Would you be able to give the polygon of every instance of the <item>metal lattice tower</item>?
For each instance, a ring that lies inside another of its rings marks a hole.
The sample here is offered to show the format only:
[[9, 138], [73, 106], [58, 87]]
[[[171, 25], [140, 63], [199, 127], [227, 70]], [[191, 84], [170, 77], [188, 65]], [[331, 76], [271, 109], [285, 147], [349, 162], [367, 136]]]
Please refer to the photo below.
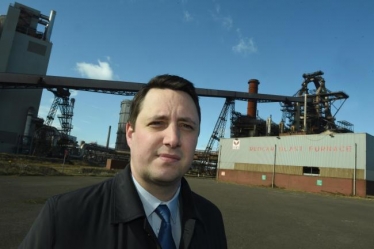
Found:
[[69, 102], [69, 98], [62, 98], [62, 102], [59, 104], [61, 115], [58, 116], [61, 126], [61, 132], [65, 135], [70, 135], [70, 133], [73, 127], [72, 125], [73, 111], [75, 100], [74, 98], [70, 99], [70, 104]]
[[235, 108], [235, 103], [234, 99], [230, 98], [226, 98], [226, 100], [220, 114], [216, 123], [212, 134], [210, 138], [207, 146], [203, 154], [201, 162], [201, 167], [202, 165], [201, 171], [205, 171], [204, 167], [209, 165], [209, 159], [214, 147], [215, 142], [219, 142], [220, 138], [224, 137], [227, 120], [227, 116], [228, 112], [231, 106], [231, 113], [233, 113]]
[[60, 98], [56, 96], [55, 97], [52, 103], [51, 107], [47, 116], [46, 119], [45, 125], [47, 126], [51, 126], [52, 124], [57, 111], [58, 105], [60, 101]]
[[61, 115], [58, 116], [61, 127], [61, 131], [62, 135], [66, 137], [69, 136], [71, 131], [73, 127], [72, 125], [73, 111], [75, 102], [75, 98], [71, 98], [69, 103], [69, 98], [70, 94], [69, 90], [64, 88], [59, 88], [55, 89], [47, 89], [53, 93], [54, 93], [55, 97], [49, 112], [47, 116], [45, 124], [48, 126], [51, 126], [55, 117], [58, 108], [60, 109]]

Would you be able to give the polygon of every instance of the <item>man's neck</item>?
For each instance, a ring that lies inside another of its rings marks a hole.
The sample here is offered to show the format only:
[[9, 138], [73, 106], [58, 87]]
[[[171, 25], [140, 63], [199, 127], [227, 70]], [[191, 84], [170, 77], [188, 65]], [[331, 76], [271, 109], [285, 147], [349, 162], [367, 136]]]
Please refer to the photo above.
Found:
[[163, 183], [151, 182], [145, 181], [142, 179], [137, 178], [134, 174], [133, 176], [134, 178], [144, 189], [155, 197], [162, 201], [166, 202], [172, 199], [177, 191], [180, 185], [180, 180], [175, 182], [175, 183], [170, 184], [170, 183], [167, 184]]

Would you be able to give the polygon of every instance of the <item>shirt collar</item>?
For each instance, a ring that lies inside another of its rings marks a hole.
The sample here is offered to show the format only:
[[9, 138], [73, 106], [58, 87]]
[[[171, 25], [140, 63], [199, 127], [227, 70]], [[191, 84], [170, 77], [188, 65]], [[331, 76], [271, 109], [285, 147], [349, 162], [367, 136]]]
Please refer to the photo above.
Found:
[[147, 218], [149, 218], [155, 210], [160, 204], [164, 204], [167, 205], [170, 211], [172, 221], [175, 222], [177, 218], [177, 214], [179, 206], [179, 198], [178, 198], [180, 191], [180, 185], [178, 188], [172, 199], [166, 202], [164, 202], [160, 200], [151, 194], [140, 185], [132, 175], [132, 177], [133, 181], [143, 205], [145, 213]]

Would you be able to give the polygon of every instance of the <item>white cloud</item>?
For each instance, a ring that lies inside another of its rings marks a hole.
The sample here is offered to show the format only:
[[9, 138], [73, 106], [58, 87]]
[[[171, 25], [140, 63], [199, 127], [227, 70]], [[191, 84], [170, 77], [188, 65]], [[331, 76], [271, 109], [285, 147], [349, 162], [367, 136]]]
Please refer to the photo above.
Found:
[[[82, 77], [85, 77], [90, 79], [109, 80], [113, 80], [114, 76], [113, 71], [109, 63], [110, 62], [103, 62], [99, 60], [98, 59], [98, 64], [93, 64], [84, 62], [80, 62], [76, 63], [76, 70], [80, 73]], [[108, 61], [110, 61], [110, 57], [107, 57]]]
[[218, 22], [219, 23], [225, 28], [228, 30], [230, 30], [233, 26], [233, 19], [229, 16], [225, 16], [221, 15], [221, 8], [219, 4], [216, 4], [215, 7], [214, 11], [210, 11], [212, 17], [214, 21]]
[[187, 22], [189, 22], [193, 20], [193, 18], [189, 12], [188, 11], [184, 11], [183, 14], [183, 20]]
[[244, 56], [250, 54], [255, 53], [257, 52], [257, 48], [252, 38], [241, 38], [238, 43], [238, 44], [232, 47], [232, 50], [236, 53], [244, 55]]
[[228, 33], [231, 33], [231, 31], [236, 33], [238, 39], [238, 43], [232, 47], [233, 52], [240, 54], [244, 56], [248, 55], [249, 54], [256, 53], [258, 50], [253, 38], [249, 38], [243, 37], [242, 32], [242, 31], [239, 27], [235, 27], [233, 18], [229, 15], [225, 14], [220, 5], [214, 0], [213, 1], [214, 5], [214, 9], [209, 11], [214, 22], [221, 24], [223, 28], [227, 30]]

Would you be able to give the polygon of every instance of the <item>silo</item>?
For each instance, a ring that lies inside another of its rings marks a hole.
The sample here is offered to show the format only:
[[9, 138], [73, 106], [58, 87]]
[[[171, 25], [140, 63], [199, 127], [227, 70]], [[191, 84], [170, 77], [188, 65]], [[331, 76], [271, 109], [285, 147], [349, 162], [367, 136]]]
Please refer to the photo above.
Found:
[[121, 103], [121, 109], [119, 117], [118, 129], [117, 133], [117, 137], [116, 141], [115, 150], [120, 151], [122, 151], [129, 150], [129, 146], [127, 145], [126, 134], [126, 124], [129, 118], [130, 110], [131, 100], [123, 100]]

